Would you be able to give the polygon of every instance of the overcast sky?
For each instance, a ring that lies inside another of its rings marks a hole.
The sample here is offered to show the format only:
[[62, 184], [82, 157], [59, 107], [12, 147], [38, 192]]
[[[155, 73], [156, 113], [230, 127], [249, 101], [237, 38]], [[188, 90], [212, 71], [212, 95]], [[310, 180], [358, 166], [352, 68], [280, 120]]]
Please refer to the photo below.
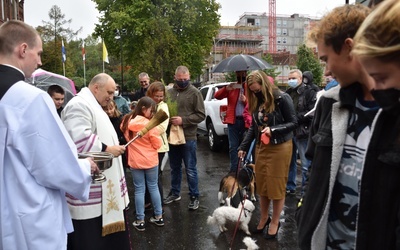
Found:
[[[84, 38], [93, 32], [95, 24], [98, 20], [99, 13], [98, 13], [94, 2], [90, 0], [29, 0], [24, 2], [25, 14], [25, 22], [35, 27], [42, 24], [42, 20], [50, 21], [48, 13], [52, 6], [56, 5], [60, 7], [63, 14], [65, 14], [65, 19], [72, 19], [71, 28], [76, 30], [83, 26], [82, 32], [78, 37]], [[313, 17], [321, 17], [327, 12], [335, 7], [345, 4], [345, 0], [276, 0], [276, 14], [290, 15], [296, 13], [306, 15]], [[268, 13], [268, 0], [217, 0], [222, 6], [220, 10], [221, 20], [221, 25], [235, 25], [241, 15], [245, 12], [249, 12]], [[356, 0], [350, 0], [350, 3], [354, 3]]]

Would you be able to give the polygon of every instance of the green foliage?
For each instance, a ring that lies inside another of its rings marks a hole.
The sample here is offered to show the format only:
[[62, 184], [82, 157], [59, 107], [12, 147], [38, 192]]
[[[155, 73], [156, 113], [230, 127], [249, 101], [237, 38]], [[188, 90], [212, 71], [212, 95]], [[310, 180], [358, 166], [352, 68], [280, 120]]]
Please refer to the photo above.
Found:
[[169, 115], [171, 117], [173, 117], [178, 115], [178, 109], [177, 102], [168, 96], [167, 95], [166, 101], [167, 107], [168, 105]]
[[[95, 75], [103, 71], [102, 50], [101, 38], [105, 40], [109, 56], [109, 64], [104, 64], [105, 72], [111, 75], [117, 83], [121, 83], [122, 72], [124, 80], [123, 90], [139, 89], [139, 85], [137, 77], [140, 72], [147, 72], [150, 76], [152, 81], [158, 80], [172, 83], [176, 67], [180, 65], [186, 65], [190, 70], [192, 79], [196, 79], [202, 72], [204, 65], [204, 58], [209, 55], [211, 49], [213, 37], [218, 33], [219, 25], [219, 17], [218, 10], [220, 6], [215, 0], [196, 0], [192, 1], [178, 0], [139, 0], [135, 1], [117, 0], [93, 0], [96, 4], [100, 14], [99, 22], [96, 26], [94, 36], [89, 36], [84, 39], [85, 43], [86, 58], [85, 71], [81, 52], [83, 40], [75, 38], [81, 30], [75, 31], [68, 28], [72, 20], [66, 19], [60, 8], [54, 4], [49, 12], [49, 21], [43, 21], [43, 25], [36, 27], [42, 38], [43, 42], [42, 69], [59, 74], [63, 74], [63, 66], [61, 58], [61, 40], [63, 40], [67, 56], [65, 67], [67, 77], [73, 80], [78, 88], [86, 86]], [[121, 33], [120, 39], [116, 39], [116, 30]]]
[[309, 48], [304, 44], [298, 48], [297, 57], [297, 63], [296, 61], [297, 68], [303, 72], [306, 71], [311, 71], [313, 74], [314, 79], [313, 81], [316, 85], [321, 86], [322, 81], [323, 77], [323, 69], [317, 56], [313, 51], [311, 48]]
[[[130, 74], [137, 75], [141, 72], [147, 72], [153, 80], [163, 80], [171, 83], [177, 65], [186, 65], [190, 70], [193, 79], [202, 73], [204, 65], [204, 58], [209, 54], [212, 44], [210, 42], [217, 33], [219, 28], [219, 16], [217, 12], [220, 5], [214, 0], [195, 0], [191, 1], [181, 0], [139, 0], [135, 1], [113, 0], [93, 0], [97, 5], [99, 10], [103, 15], [99, 20], [100, 24], [96, 26], [95, 35], [104, 38], [111, 54], [117, 54], [122, 45], [124, 64], [133, 66], [129, 70]], [[115, 40], [115, 31], [124, 29], [128, 32], [119, 40]]]

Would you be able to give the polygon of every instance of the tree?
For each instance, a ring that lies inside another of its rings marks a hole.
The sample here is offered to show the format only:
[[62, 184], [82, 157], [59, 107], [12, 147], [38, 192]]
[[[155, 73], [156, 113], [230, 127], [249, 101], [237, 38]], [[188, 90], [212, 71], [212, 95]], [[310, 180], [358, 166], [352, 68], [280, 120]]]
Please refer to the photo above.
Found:
[[[64, 45], [67, 51], [69, 50], [68, 42], [75, 38], [78, 33], [83, 29], [81, 28], [75, 32], [69, 28], [65, 28], [64, 26], [71, 23], [73, 19], [65, 20], [65, 14], [62, 13], [60, 7], [54, 4], [48, 12], [50, 21], [42, 21], [43, 25], [36, 28], [39, 33], [42, 36], [44, 53], [42, 60], [43, 68], [58, 74], [63, 74], [61, 52], [61, 40], [64, 40]], [[69, 63], [67, 59], [66, 68], [71, 67], [73, 72], [73, 64]], [[67, 53], [67, 58], [70, 56]]]
[[303, 45], [299, 46], [297, 54], [297, 63], [296, 61], [297, 68], [303, 72], [306, 71], [311, 71], [313, 75], [314, 79], [314, 83], [319, 86], [321, 85], [323, 77], [323, 68], [320, 63], [317, 57], [316, 53], [314, 53], [312, 49], [307, 47], [304, 43]]
[[[130, 65], [129, 74], [136, 75], [144, 71], [150, 74], [153, 80], [163, 80], [170, 83], [173, 79], [174, 71], [179, 64], [188, 66], [193, 77], [200, 75], [204, 66], [204, 60], [211, 50], [212, 40], [219, 30], [219, 16], [217, 12], [220, 6], [215, 0], [195, 0], [191, 1], [183, 0], [139, 0], [135, 1], [113, 0], [93, 0], [97, 5], [99, 12], [103, 15], [99, 20], [100, 24], [96, 25], [95, 36], [104, 38], [109, 48], [109, 52], [114, 55], [118, 55], [122, 47], [124, 65]], [[119, 41], [115, 39], [116, 30], [120, 31], [126, 29], [126, 34]]]

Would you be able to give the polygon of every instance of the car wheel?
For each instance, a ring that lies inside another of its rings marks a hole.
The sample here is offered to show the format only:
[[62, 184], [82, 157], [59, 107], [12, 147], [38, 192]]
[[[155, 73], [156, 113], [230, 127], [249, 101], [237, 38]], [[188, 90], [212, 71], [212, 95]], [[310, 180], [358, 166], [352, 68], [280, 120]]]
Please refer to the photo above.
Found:
[[217, 151], [221, 150], [222, 138], [216, 134], [212, 122], [210, 122], [207, 124], [207, 128], [208, 134], [207, 132], [208, 138], [208, 145], [211, 151]]

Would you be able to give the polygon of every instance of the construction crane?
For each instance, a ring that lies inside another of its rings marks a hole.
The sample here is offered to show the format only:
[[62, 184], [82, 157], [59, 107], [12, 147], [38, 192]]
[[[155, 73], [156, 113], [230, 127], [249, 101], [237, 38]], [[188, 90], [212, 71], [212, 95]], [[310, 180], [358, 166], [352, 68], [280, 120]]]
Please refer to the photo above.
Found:
[[276, 39], [276, 0], [269, 0], [269, 43], [269, 53], [276, 53], [277, 49], [276, 44], [277, 44]]

